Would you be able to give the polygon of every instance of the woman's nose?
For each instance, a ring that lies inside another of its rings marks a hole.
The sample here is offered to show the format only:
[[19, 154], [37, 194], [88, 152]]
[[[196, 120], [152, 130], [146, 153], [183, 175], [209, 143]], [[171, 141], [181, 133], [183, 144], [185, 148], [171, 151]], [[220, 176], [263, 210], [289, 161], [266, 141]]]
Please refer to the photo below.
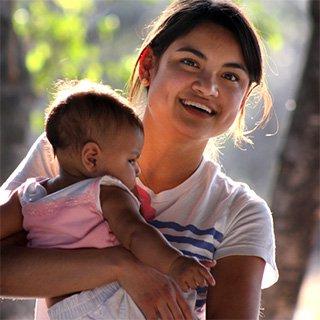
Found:
[[218, 97], [219, 93], [219, 91], [217, 81], [215, 76], [209, 75], [200, 74], [198, 78], [193, 82], [192, 89], [198, 94], [204, 96], [209, 96]]

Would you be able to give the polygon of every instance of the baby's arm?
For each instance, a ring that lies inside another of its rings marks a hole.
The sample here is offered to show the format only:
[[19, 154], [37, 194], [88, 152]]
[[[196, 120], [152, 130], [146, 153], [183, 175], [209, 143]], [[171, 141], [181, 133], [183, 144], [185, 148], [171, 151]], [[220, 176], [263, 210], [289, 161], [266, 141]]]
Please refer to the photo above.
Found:
[[147, 223], [141, 215], [137, 204], [129, 193], [117, 187], [109, 186], [102, 186], [100, 195], [101, 205], [104, 216], [118, 240], [140, 260], [164, 273], [173, 277], [184, 291], [204, 285], [214, 285], [214, 280], [208, 268], [213, 267], [213, 263], [209, 262], [205, 265], [198, 262], [196, 259], [183, 256], [178, 250], [172, 247], [158, 230]]
[[[17, 191], [15, 191], [10, 197], [8, 201], [0, 206], [0, 239], [5, 238], [22, 230], [23, 228], [22, 224], [23, 218], [21, 210], [21, 207]], [[10, 219], [7, 217], [10, 216]]]

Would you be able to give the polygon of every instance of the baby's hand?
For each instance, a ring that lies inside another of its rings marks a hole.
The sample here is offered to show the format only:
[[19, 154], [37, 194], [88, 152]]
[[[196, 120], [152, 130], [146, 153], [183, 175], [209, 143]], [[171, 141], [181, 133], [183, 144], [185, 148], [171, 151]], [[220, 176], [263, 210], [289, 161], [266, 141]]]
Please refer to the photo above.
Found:
[[202, 286], [215, 285], [215, 281], [213, 277], [210, 272], [210, 268], [211, 268], [217, 263], [214, 261], [204, 261], [200, 262], [193, 258], [184, 256], [180, 256], [173, 262], [170, 268], [169, 275], [176, 281], [183, 291], [187, 292], [190, 288], [195, 289]]

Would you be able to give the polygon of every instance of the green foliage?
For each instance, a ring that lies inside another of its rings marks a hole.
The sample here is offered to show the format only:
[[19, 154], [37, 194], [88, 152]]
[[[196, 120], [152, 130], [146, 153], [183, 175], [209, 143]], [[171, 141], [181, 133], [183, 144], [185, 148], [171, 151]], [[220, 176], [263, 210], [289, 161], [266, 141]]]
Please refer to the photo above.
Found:
[[266, 9], [262, 0], [235, 0], [236, 3], [240, 4], [249, 17], [255, 26], [258, 32], [266, 42], [268, 47], [272, 50], [277, 51], [282, 49], [283, 45], [283, 37], [281, 32], [279, 23], [276, 17], [266, 14]]
[[44, 113], [42, 110], [34, 109], [32, 110], [31, 110], [29, 118], [30, 124], [30, 129], [32, 133], [37, 134], [44, 131]]
[[69, 1], [61, 0], [54, 0], [55, 3], [65, 11], [73, 12], [76, 13], [80, 13], [80, 14], [85, 11], [88, 10], [92, 9], [94, 3], [93, 0], [67, 0]]
[[97, 26], [99, 31], [99, 34], [104, 40], [108, 38], [111, 39], [114, 33], [120, 26], [120, 21], [118, 16], [114, 14], [110, 14], [105, 17], [102, 18], [99, 22]]
[[[97, 81], [103, 80], [107, 81], [112, 80], [113, 84], [123, 87], [129, 73], [128, 61], [132, 61], [132, 57], [118, 55], [114, 58], [109, 58], [104, 65], [105, 60], [101, 42], [112, 42], [114, 34], [116, 34], [120, 26], [120, 21], [118, 16], [114, 14], [100, 15], [97, 8], [97, 1], [89, 0], [53, 0], [49, 1], [43, 0], [36, 1], [18, 1], [13, 17], [13, 23], [15, 30], [23, 39], [27, 50], [26, 55], [26, 67], [32, 76], [34, 91], [40, 95], [58, 78], [87, 78]], [[111, 5], [115, 1], [109, 1], [106, 5]]]
[[[95, 81], [102, 81], [111, 85], [115, 88], [123, 88], [130, 75], [136, 56], [134, 48], [138, 47], [140, 40], [138, 35], [148, 21], [138, 24], [140, 15], [151, 8], [158, 0], [68, 0], [17, 0], [12, 19], [15, 30], [23, 41], [26, 51], [26, 66], [32, 77], [34, 91], [40, 96], [45, 93], [55, 80], [63, 78], [88, 78]], [[282, 37], [278, 30], [278, 25], [276, 19], [267, 15], [261, 0], [236, 0], [244, 7], [256, 26], [271, 48], [275, 50], [282, 47]], [[35, 113], [31, 115], [33, 129], [40, 128], [39, 124], [43, 114]], [[164, 0], [169, 4], [169, 0]]]

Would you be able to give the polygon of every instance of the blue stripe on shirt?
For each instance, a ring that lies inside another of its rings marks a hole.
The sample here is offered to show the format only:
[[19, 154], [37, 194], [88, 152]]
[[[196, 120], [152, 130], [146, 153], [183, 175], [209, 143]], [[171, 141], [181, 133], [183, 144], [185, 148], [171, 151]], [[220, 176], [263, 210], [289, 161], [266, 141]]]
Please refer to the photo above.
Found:
[[210, 235], [219, 242], [221, 242], [223, 238], [223, 234], [215, 229], [215, 228], [204, 229], [200, 229], [195, 226], [190, 224], [185, 226], [183, 226], [175, 222], [166, 222], [155, 220], [151, 220], [153, 221], [148, 222], [157, 228], [164, 228], [173, 229], [177, 231], [184, 231], [188, 230], [192, 232], [197, 235]]
[[197, 289], [196, 287], [197, 294], [202, 294], [200, 293], [205, 294], [206, 294], [208, 289], [208, 287], [198, 287]]
[[168, 241], [172, 242], [181, 243], [185, 243], [190, 244], [196, 247], [207, 250], [212, 253], [215, 252], [216, 249], [213, 244], [210, 243], [202, 240], [194, 239], [189, 237], [181, 236], [174, 236], [166, 234], [163, 234]]
[[211, 261], [213, 257], [211, 253], [211, 257], [209, 257], [195, 253], [185, 250], [181, 249], [180, 250], [184, 255], [194, 257], [200, 260], [209, 260]]
[[200, 299], [202, 300], [197, 300], [196, 303], [196, 308], [201, 308], [205, 305], [206, 301], [206, 299]]

